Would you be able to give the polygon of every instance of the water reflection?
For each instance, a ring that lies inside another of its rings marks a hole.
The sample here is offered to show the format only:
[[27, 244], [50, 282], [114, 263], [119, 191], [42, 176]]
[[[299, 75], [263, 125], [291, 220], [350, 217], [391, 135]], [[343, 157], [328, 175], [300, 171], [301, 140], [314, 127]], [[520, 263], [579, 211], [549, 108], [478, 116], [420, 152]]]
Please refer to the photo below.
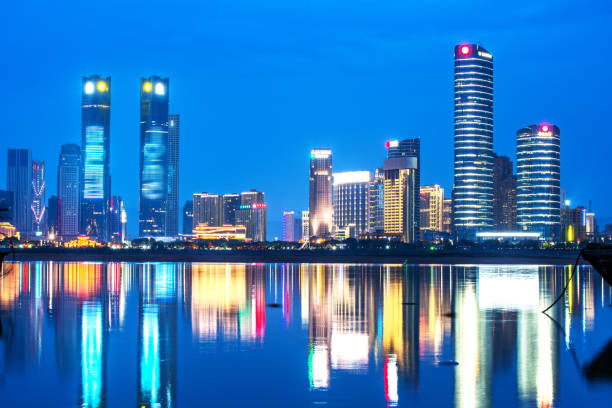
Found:
[[[563, 289], [571, 268], [528, 266], [400, 266], [332, 265], [60, 263], [34, 262], [7, 264], [0, 280], [0, 398], [28, 404], [39, 397], [17, 393], [38, 382], [48, 382], [51, 395], [57, 395], [57, 406], [62, 406], [101, 407], [106, 406], [169, 407], [199, 403], [217, 392], [231, 394], [237, 385], [260, 380], [280, 369], [285, 386], [291, 389], [291, 405], [306, 406], [311, 404], [389, 406], [408, 405], [417, 401], [465, 407], [486, 407], [495, 405], [548, 407], [562, 404], [560, 390], [563, 377], [580, 378], [578, 373], [562, 367], [561, 359], [569, 359], [567, 349], [576, 344], [606, 344], [608, 332], [598, 339], [593, 329], [610, 327], [610, 290], [599, 276], [587, 270], [578, 273], [563, 304], [551, 310], [549, 318], [539, 312]], [[244, 385], [245, 399], [215, 401], [227, 405], [247, 405], [254, 401], [276, 406], [274, 392]], [[206, 384], [216, 378], [226, 378], [225, 389], [211, 389]], [[567, 387], [585, 386], [568, 382]]]

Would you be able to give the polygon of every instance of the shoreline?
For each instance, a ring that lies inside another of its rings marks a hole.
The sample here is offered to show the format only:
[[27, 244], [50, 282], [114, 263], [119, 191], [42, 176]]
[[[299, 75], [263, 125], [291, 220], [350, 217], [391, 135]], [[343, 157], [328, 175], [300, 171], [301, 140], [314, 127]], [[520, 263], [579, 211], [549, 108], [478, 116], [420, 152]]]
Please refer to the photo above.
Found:
[[[464, 265], [470, 264], [545, 265], [571, 265], [575, 263], [579, 251], [542, 251], [522, 250], [511, 253], [490, 251], [466, 252], [457, 251], [431, 252], [420, 250], [407, 251], [351, 250], [328, 251], [324, 250], [231, 250], [167, 250], [161, 251], [94, 249], [45, 249], [18, 250], [6, 256], [5, 261], [18, 261], [22, 262], [35, 261], [78, 262], [194, 262], [217, 263], [323, 263], [346, 264], [427, 264]], [[582, 258], [580, 264], [588, 264]]]

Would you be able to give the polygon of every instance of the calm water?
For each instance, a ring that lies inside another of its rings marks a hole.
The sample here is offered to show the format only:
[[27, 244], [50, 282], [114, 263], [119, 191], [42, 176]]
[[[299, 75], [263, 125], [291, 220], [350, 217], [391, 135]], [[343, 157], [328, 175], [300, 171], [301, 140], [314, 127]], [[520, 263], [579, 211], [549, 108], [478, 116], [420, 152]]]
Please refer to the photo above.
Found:
[[0, 407], [147, 407], [242, 406], [293, 407], [326, 405], [379, 407], [390, 406], [608, 406], [612, 400], [612, 382], [588, 382], [578, 367], [592, 360], [612, 337], [612, 290], [593, 270], [580, 270], [564, 300], [546, 316], [538, 312], [561, 291], [571, 270], [567, 267], [509, 266], [370, 265], [192, 264], [68, 263], [32, 262], [6, 265], [0, 284]]

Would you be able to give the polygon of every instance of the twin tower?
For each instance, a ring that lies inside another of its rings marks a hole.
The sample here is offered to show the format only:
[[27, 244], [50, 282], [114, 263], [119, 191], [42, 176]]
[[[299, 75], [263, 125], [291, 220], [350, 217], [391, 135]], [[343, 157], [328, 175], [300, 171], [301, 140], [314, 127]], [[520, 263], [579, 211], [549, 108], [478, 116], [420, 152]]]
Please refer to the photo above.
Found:
[[[139, 236], [177, 236], [178, 230], [179, 128], [179, 115], [169, 114], [169, 79], [156, 76], [142, 78], [140, 84], [140, 142], [139, 165]], [[83, 78], [82, 109], [81, 191], [81, 207], [80, 216], [81, 232], [89, 236], [108, 241], [110, 228], [109, 215], [111, 192], [110, 163], [110, 130], [111, 78], [93, 75]]]

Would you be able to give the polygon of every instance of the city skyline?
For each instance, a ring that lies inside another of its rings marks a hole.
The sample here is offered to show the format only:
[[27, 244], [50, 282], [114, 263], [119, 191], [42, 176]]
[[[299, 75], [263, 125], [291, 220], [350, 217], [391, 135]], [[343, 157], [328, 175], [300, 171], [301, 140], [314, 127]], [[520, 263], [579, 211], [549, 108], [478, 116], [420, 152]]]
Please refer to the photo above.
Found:
[[[223, 62], [233, 75], [222, 76], [220, 66], [204, 68], [208, 78], [176, 62], [193, 48], [172, 51], [171, 62], [152, 62], [140, 52], [124, 60], [126, 46], [121, 46], [116, 38], [110, 38], [108, 59], [81, 50], [78, 39], [64, 45], [75, 52], [71, 66], [37, 67], [41, 74], [24, 82], [22, 74], [6, 70], [18, 85], [3, 83], [8, 96], [7, 113], [16, 119], [0, 125], [0, 134], [16, 135], [3, 148], [31, 148], [33, 156], [54, 167], [62, 143], [79, 143], [80, 116], [76, 110], [80, 93], [79, 78], [92, 72], [113, 77], [111, 136], [111, 157], [112, 195], [121, 195], [127, 205], [129, 234], [134, 236], [138, 215], [138, 165], [134, 152], [138, 150], [138, 78], [152, 71], [173, 80], [172, 110], [182, 113], [180, 208], [195, 191], [234, 191], [254, 187], [267, 193], [270, 239], [280, 235], [282, 210], [300, 211], [307, 208], [307, 181], [303, 176], [308, 161], [299, 161], [314, 146], [329, 146], [334, 153], [334, 171], [374, 170], [385, 154], [384, 141], [421, 136], [423, 164], [420, 184], [439, 184], [449, 193], [452, 184], [452, 83], [452, 46], [480, 41], [495, 57], [495, 118], [494, 151], [515, 161], [515, 131], [526, 123], [556, 123], [563, 131], [561, 183], [573, 205], [586, 205], [592, 199], [594, 212], [605, 219], [612, 211], [606, 206], [612, 192], [597, 187], [606, 183], [602, 173], [605, 149], [592, 150], [593, 143], [608, 143], [596, 127], [605, 105], [598, 101], [610, 86], [602, 80], [606, 57], [599, 50], [611, 34], [607, 33], [593, 40], [594, 22], [610, 13], [602, 3], [590, 2], [593, 11], [583, 11], [572, 35], [560, 33], [560, 24], [570, 18], [572, 7], [561, 7], [546, 19], [537, 18], [549, 9], [544, 2], [537, 10], [520, 9], [512, 12], [540, 23], [538, 27], [516, 26], [515, 37], [507, 39], [502, 28], [477, 31], [478, 22], [487, 17], [501, 23], [493, 10], [482, 10], [481, 17], [467, 16], [477, 5], [461, 5], [466, 25], [449, 27], [435, 40], [414, 43], [408, 41], [414, 33], [426, 34], [428, 29], [422, 25], [398, 34], [401, 49], [389, 51], [374, 45], [372, 62], [317, 53], [310, 60], [309, 71], [300, 73], [288, 62], [296, 57], [289, 51], [280, 68], [272, 68], [247, 50], [244, 59], [256, 63], [247, 68], [232, 61]], [[55, 92], [56, 105], [34, 113], [43, 121], [52, 120], [50, 114], [61, 110], [62, 122], [48, 137], [38, 136], [20, 111], [25, 95], [23, 89], [33, 90], [35, 99], [45, 94], [44, 89]], [[186, 169], [201, 168], [206, 175], [218, 169], [229, 140], [236, 161], [234, 170], [215, 177], [185, 177]], [[361, 46], [371, 38], [361, 27], [347, 33]], [[29, 39], [18, 40], [12, 33], [8, 55], [21, 55], [15, 45], [29, 46]], [[222, 62], [219, 50], [206, 41], [201, 46], [217, 64]], [[580, 43], [584, 52], [584, 62], [562, 52]], [[362, 5], [342, 21], [347, 24], [369, 9]], [[381, 22], [390, 16], [373, 15], [374, 32], [382, 33]], [[253, 41], [266, 41], [279, 47], [283, 44], [264, 33]], [[301, 7], [285, 11], [288, 19], [309, 10]], [[400, 8], [391, 25], [402, 17], [411, 22], [407, 9]], [[315, 73], [323, 67], [336, 83], [332, 84]], [[261, 95], [264, 88], [272, 93], [254, 106], [254, 94]], [[281, 88], [289, 83], [296, 87], [290, 100]], [[583, 104], [578, 107], [568, 98], [559, 95], [579, 95]], [[280, 112], [283, 119], [262, 115], [262, 109]], [[57, 192], [55, 179], [47, 177], [47, 191]], [[306, 51], [323, 51], [321, 43], [307, 44]], [[213, 36], [222, 38], [230, 34], [216, 26]], [[535, 63], [523, 68], [518, 62], [528, 56]], [[414, 77], [427, 78], [427, 87], [415, 84]], [[283, 108], [271, 99], [280, 97], [288, 107]], [[5, 179], [6, 165], [0, 166], [0, 178]], [[266, 159], [258, 161], [248, 160], [253, 154]], [[247, 76], [251, 85], [241, 92], [245, 81]], [[517, 94], [529, 100], [517, 104]], [[306, 107], [316, 99], [319, 108]], [[198, 83], [208, 97], [195, 90]], [[231, 37], [230, 45], [238, 46], [236, 37]], [[229, 78], [239, 79], [228, 87]], [[273, 173], [279, 166], [287, 171]], [[242, 120], [228, 120], [238, 114]], [[358, 83], [359, 91], [349, 90]], [[54, 82], [46, 79], [53, 72]], [[75, 64], [76, 56], [85, 56]], [[305, 82], [296, 80], [305, 74]], [[295, 143], [284, 143], [290, 137]]]

